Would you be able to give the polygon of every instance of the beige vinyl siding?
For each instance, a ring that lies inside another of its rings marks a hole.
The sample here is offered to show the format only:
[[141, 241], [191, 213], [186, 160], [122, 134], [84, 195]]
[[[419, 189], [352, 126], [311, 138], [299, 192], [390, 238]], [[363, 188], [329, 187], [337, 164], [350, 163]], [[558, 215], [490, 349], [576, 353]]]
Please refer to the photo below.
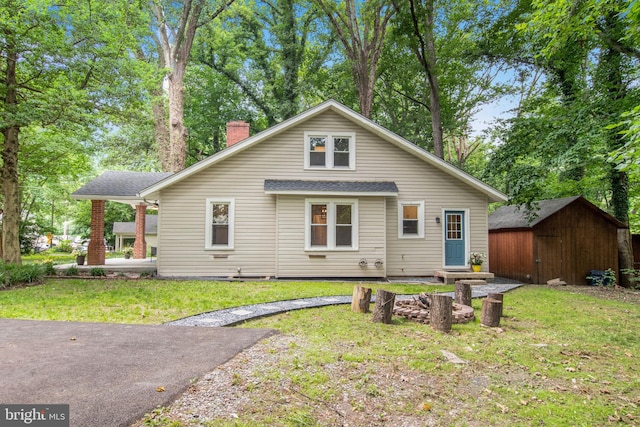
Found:
[[[213, 165], [162, 190], [160, 197], [159, 257], [158, 272], [164, 276], [236, 276], [239, 267], [242, 276], [331, 276], [430, 275], [443, 265], [442, 224], [435, 224], [435, 216], [442, 216], [442, 208], [469, 209], [471, 250], [487, 252], [487, 197], [451, 176], [431, 166], [335, 113], [327, 111], [321, 114]], [[326, 251], [326, 258], [310, 258], [304, 247], [304, 196], [265, 195], [264, 179], [343, 180], [394, 181], [399, 189], [399, 197], [357, 197], [359, 208], [359, 251]], [[356, 170], [304, 170], [304, 131], [319, 132], [356, 132]], [[233, 250], [204, 250], [206, 198], [235, 199], [235, 246]], [[425, 200], [425, 239], [398, 239], [397, 200]], [[372, 266], [376, 258], [384, 261], [383, 273]], [[363, 271], [358, 265], [360, 258], [366, 258], [371, 266]]]
[[[278, 234], [278, 277], [385, 277], [385, 266], [375, 267], [375, 260], [385, 260], [385, 200], [381, 197], [363, 197], [358, 199], [358, 225], [359, 235], [358, 250], [321, 250], [305, 251], [305, 196], [282, 196], [278, 198], [279, 213]], [[361, 259], [367, 259], [367, 266], [362, 268], [359, 264]], [[330, 199], [337, 202], [348, 199], [338, 197]]]

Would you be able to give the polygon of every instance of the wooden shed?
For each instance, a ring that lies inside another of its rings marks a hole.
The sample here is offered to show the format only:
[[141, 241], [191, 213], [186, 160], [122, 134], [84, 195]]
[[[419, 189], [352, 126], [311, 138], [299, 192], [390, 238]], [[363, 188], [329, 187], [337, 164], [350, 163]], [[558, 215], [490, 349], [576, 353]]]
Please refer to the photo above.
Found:
[[606, 270], [610, 268], [619, 276], [618, 261], [617, 229], [627, 227], [615, 218], [580, 196], [572, 197], [539, 201], [537, 210], [529, 211], [523, 206], [504, 206], [499, 208], [489, 216], [489, 257], [491, 261], [491, 269], [496, 276], [514, 279], [527, 283], [543, 284], [552, 279], [558, 278], [569, 284], [586, 285], [590, 270]]

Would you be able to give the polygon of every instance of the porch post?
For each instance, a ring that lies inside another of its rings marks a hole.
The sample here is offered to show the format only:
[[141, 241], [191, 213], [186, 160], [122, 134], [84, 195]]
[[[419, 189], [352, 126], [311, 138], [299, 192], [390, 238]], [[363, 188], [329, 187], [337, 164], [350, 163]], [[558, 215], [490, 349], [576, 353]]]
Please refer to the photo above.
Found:
[[91, 222], [90, 233], [90, 241], [88, 246], [87, 261], [87, 265], [105, 265], [105, 250], [106, 250], [104, 242], [104, 224], [105, 202], [104, 200], [92, 200]]
[[146, 217], [146, 210], [147, 206], [144, 204], [140, 204], [136, 206], [136, 217], [135, 221], [136, 227], [136, 235], [134, 245], [134, 259], [142, 259], [146, 258], [146, 254], [147, 250], [145, 237]]

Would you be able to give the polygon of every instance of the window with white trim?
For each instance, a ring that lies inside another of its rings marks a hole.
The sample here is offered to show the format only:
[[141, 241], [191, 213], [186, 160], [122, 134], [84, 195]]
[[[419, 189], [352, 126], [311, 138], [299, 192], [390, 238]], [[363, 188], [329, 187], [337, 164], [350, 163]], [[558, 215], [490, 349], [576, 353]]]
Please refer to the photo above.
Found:
[[305, 168], [342, 169], [355, 169], [355, 133], [339, 133], [333, 134], [310, 132], [305, 132]]
[[358, 205], [357, 200], [329, 200], [307, 199], [305, 205], [305, 250], [356, 250], [358, 246]]
[[205, 244], [205, 249], [233, 249], [234, 245], [234, 199], [226, 199], [208, 198], [206, 201], [206, 221]]
[[424, 238], [424, 201], [400, 201], [398, 204], [398, 238]]

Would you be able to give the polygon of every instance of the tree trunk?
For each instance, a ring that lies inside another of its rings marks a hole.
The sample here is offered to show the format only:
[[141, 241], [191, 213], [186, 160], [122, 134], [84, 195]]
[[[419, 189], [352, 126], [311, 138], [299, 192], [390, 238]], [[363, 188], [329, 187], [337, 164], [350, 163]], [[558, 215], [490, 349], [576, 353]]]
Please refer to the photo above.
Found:
[[[604, 118], [615, 124], [619, 119], [619, 114], [627, 107], [623, 104], [628, 93], [627, 84], [623, 71], [625, 60], [621, 52], [610, 46], [601, 52], [599, 67], [602, 71], [603, 78], [598, 82], [603, 94], [606, 98], [609, 107]], [[629, 179], [627, 173], [618, 169], [616, 164], [610, 163], [609, 180], [611, 188], [611, 204], [614, 216], [625, 225], [629, 225]], [[633, 257], [629, 230], [624, 231], [618, 230], [619, 270], [633, 269]], [[603, 20], [604, 30], [613, 40], [622, 40], [625, 34], [624, 25], [616, 13], [611, 12], [605, 15]], [[610, 152], [625, 146], [625, 136], [613, 129], [608, 132], [608, 147]], [[621, 286], [631, 286], [629, 278], [621, 274], [618, 281]]]
[[360, 113], [367, 118], [371, 118], [375, 83], [377, 76], [377, 67], [383, 48], [387, 24], [395, 12], [392, 8], [388, 8], [383, 4], [377, 4], [364, 2], [360, 5], [361, 15], [359, 24], [357, 6], [355, 0], [348, 0], [344, 2], [345, 7], [342, 15], [337, 10], [334, 3], [323, 0], [315, 0], [329, 19], [345, 50], [346, 55], [350, 62], [352, 75], [359, 99]]
[[[443, 135], [441, 113], [441, 104], [440, 100], [438, 79], [434, 28], [435, 25], [434, 0], [426, 0], [424, 6], [424, 10], [418, 10], [422, 3], [421, 1], [411, 0], [409, 5], [414, 33], [416, 37], [418, 45], [415, 49], [415, 53], [425, 72], [429, 85], [430, 92], [429, 94], [430, 102], [429, 109], [431, 118], [433, 142], [434, 146], [434, 154], [440, 158], [444, 159]], [[394, 2], [394, 6], [399, 12], [400, 8], [399, 2]], [[421, 20], [424, 20], [422, 29], [420, 24]]]
[[186, 148], [187, 130], [184, 124], [184, 73], [186, 66], [186, 60], [183, 64], [178, 64], [173, 71], [168, 75], [169, 113], [169, 137], [170, 145], [168, 166], [170, 172], [177, 172], [184, 169], [186, 161]]
[[372, 288], [367, 288], [360, 286], [355, 286], [354, 288], [351, 306], [351, 311], [359, 313], [369, 313], [372, 292]]
[[380, 289], [377, 289], [376, 294], [376, 299], [373, 314], [372, 321], [375, 322], [389, 324], [391, 323], [393, 310], [395, 302], [395, 293]]
[[152, 109], [154, 124], [154, 134], [158, 150], [159, 159], [162, 170], [166, 172], [171, 171], [170, 162], [170, 145], [169, 130], [167, 126], [167, 118], [164, 95], [161, 90], [155, 93], [152, 102]]
[[504, 293], [488, 293], [487, 298], [487, 299], [491, 299], [496, 300], [501, 302], [499, 311], [500, 313], [500, 317], [503, 317], [504, 297]]
[[620, 273], [617, 281], [620, 286], [627, 288], [631, 287], [633, 283], [631, 279], [631, 275], [622, 271], [626, 270], [630, 270], [634, 269], [634, 263], [632, 243], [631, 235], [629, 229], [618, 229], [617, 232], [618, 249], [619, 259], [619, 267]]
[[[19, 234], [20, 222], [19, 176], [18, 171], [19, 136], [20, 128], [18, 124], [4, 122], [1, 131], [4, 138], [2, 153], [2, 159], [3, 163], [0, 172], [2, 180], [3, 210], [2, 236], [3, 260], [8, 263], [21, 263]], [[3, 88], [5, 93], [4, 104], [4, 111], [11, 110], [17, 107], [18, 100], [16, 70], [17, 62], [17, 53], [13, 36], [10, 32], [6, 37], [4, 52], [6, 63]]]
[[2, 236], [3, 260], [8, 263], [21, 263], [19, 234], [20, 222], [20, 204], [18, 170], [19, 130], [18, 126], [12, 126], [3, 130], [4, 142], [2, 157], [3, 163], [1, 173], [2, 181], [3, 203], [4, 201]]
[[471, 284], [461, 282], [456, 280], [455, 285], [455, 302], [464, 305], [471, 306], [472, 302], [472, 295]]
[[430, 324], [433, 329], [440, 332], [449, 333], [451, 329], [453, 313], [453, 309], [452, 305], [453, 301], [452, 297], [445, 295], [435, 294], [431, 296], [430, 319]]
[[502, 310], [502, 302], [498, 300], [487, 298], [485, 298], [482, 303], [481, 318], [481, 325], [491, 327], [498, 327], [500, 323], [500, 317]]

